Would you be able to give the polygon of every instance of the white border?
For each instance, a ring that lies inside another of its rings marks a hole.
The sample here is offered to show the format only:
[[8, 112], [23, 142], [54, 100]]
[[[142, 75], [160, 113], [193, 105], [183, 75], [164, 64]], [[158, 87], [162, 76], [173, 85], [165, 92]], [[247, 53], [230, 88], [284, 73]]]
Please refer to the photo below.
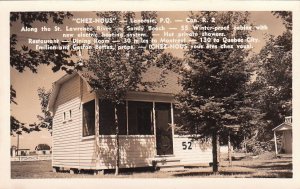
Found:
[[[92, 188], [151, 188], [155, 187], [186, 188], [242, 188], [246, 189], [251, 188], [270, 188], [274, 189], [283, 187], [288, 188], [300, 188], [299, 167], [300, 162], [299, 158], [299, 146], [300, 134], [299, 129], [300, 125], [299, 112], [299, 92], [300, 74], [299, 67], [300, 61], [299, 57], [300, 33], [299, 27], [300, 21], [300, 1], [214, 1], [209, 1], [141, 1], [86, 1], [82, 2], [76, 1], [42, 1], [26, 1], [8, 2], [0, 1], [0, 43], [1, 47], [0, 55], [1, 59], [0, 80], [0, 102], [1, 106], [0, 121], [0, 151], [1, 157], [0, 176], [1, 180], [0, 189], [15, 188], [61, 188], [72, 187], [72, 189], [85, 187]], [[293, 17], [294, 21], [293, 30], [293, 110], [293, 121], [294, 127], [293, 136], [294, 140], [293, 145], [294, 151], [293, 158], [294, 172], [293, 179], [232, 179], [198, 178], [181, 178], [159, 179], [126, 179], [122, 178], [118, 179], [10, 179], [10, 164], [8, 151], [10, 146], [9, 127], [9, 116], [10, 112], [9, 95], [10, 78], [9, 53], [9, 11], [54, 11], [56, 10], [71, 11], [127, 10], [139, 11], [144, 10], [170, 11], [201, 10], [216, 10], [220, 11], [225, 10], [236, 10], [261, 11], [282, 10], [293, 11]]]

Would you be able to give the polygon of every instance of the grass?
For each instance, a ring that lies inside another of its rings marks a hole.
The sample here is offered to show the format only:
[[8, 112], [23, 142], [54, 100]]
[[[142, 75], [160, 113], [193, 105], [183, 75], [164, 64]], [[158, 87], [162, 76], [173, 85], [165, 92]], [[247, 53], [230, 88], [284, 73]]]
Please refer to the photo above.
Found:
[[121, 169], [119, 175], [115, 176], [113, 170], [107, 171], [105, 175], [93, 175], [92, 172], [87, 171], [80, 174], [71, 174], [67, 172], [52, 173], [51, 161], [22, 162], [11, 162], [11, 178], [15, 179], [42, 178], [156, 178], [195, 177], [203, 177], [226, 178], [293, 178], [292, 165], [292, 158], [275, 159], [271, 154], [269, 158], [266, 154], [257, 159], [244, 159], [240, 161], [233, 161], [230, 167], [228, 161], [222, 161], [219, 170], [219, 174], [216, 175], [212, 173], [212, 168], [208, 166], [202, 166], [200, 167], [196, 165], [190, 166], [182, 170], [166, 172], [160, 171], [154, 171], [151, 169]]

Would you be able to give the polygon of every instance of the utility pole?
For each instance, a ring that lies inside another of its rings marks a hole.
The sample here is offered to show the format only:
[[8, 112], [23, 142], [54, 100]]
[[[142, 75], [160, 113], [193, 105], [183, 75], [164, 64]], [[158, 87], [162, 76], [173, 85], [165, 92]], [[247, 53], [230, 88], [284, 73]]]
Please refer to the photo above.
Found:
[[18, 154], [19, 150], [19, 133], [17, 133], [17, 157], [19, 153]]

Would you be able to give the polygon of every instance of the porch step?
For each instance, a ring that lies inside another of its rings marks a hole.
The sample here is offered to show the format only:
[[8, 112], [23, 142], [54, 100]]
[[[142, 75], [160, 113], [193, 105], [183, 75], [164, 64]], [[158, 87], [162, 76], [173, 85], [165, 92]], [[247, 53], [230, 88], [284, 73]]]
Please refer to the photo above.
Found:
[[178, 165], [174, 166], [169, 166], [159, 167], [159, 171], [167, 172], [171, 171], [169, 172], [174, 171], [180, 171], [184, 170], [184, 166], [182, 165]]
[[161, 171], [170, 171], [183, 170], [184, 168], [185, 167], [181, 164], [180, 163], [180, 159], [172, 157], [157, 157], [152, 160], [152, 163], [154, 167], [159, 169]]
[[292, 154], [277, 154], [277, 156], [275, 157], [280, 158], [292, 158]]
[[152, 162], [155, 165], [161, 167], [168, 166], [172, 166], [180, 164], [180, 159], [172, 157], [157, 157], [153, 159]]

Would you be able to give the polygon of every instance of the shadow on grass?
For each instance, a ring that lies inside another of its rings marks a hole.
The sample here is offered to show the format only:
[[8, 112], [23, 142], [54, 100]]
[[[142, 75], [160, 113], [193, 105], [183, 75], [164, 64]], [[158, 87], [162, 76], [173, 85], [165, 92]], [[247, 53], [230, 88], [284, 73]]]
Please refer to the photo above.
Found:
[[240, 172], [236, 171], [238, 172], [226, 171], [221, 171], [217, 174], [212, 173], [214, 172], [193, 172], [181, 173], [173, 174], [173, 176], [181, 177], [190, 176], [223, 176], [221, 175], [225, 176], [242, 175], [248, 175], [254, 173], [252, 172]]
[[[272, 163], [267, 163], [266, 161], [266, 164], [258, 165], [247, 165], [249, 166], [242, 165], [239, 167], [244, 167], [256, 169], [262, 169], [277, 170], [292, 170], [292, 163], [287, 163], [286, 165], [286, 163], [282, 165], [283, 164], [274, 164], [274, 162]], [[280, 163], [282, 163], [281, 161]]]
[[[137, 173], [151, 173], [155, 172], [155, 169], [152, 167], [140, 167], [136, 168], [120, 168], [119, 171], [119, 175], [133, 175]], [[81, 172], [75, 171], [75, 174], [81, 174], [92, 175], [94, 174], [94, 170], [87, 169], [83, 169], [79, 171]], [[110, 175], [115, 174], [115, 169], [107, 169], [102, 171], [104, 171], [103, 175], [104, 174]], [[61, 170], [57, 173], [65, 173], [69, 174], [69, 170]], [[52, 173], [52, 171], [49, 171], [49, 173]]]
[[[155, 172], [155, 169], [152, 167], [138, 167], [136, 168], [122, 168], [119, 170], [119, 174], [122, 175], [133, 175], [137, 173], [151, 173]], [[115, 169], [107, 169], [106, 171], [105, 169], [105, 174], [113, 174], [115, 173]]]
[[266, 175], [253, 175], [252, 178], [293, 178], [293, 173], [291, 172], [270, 172]]

